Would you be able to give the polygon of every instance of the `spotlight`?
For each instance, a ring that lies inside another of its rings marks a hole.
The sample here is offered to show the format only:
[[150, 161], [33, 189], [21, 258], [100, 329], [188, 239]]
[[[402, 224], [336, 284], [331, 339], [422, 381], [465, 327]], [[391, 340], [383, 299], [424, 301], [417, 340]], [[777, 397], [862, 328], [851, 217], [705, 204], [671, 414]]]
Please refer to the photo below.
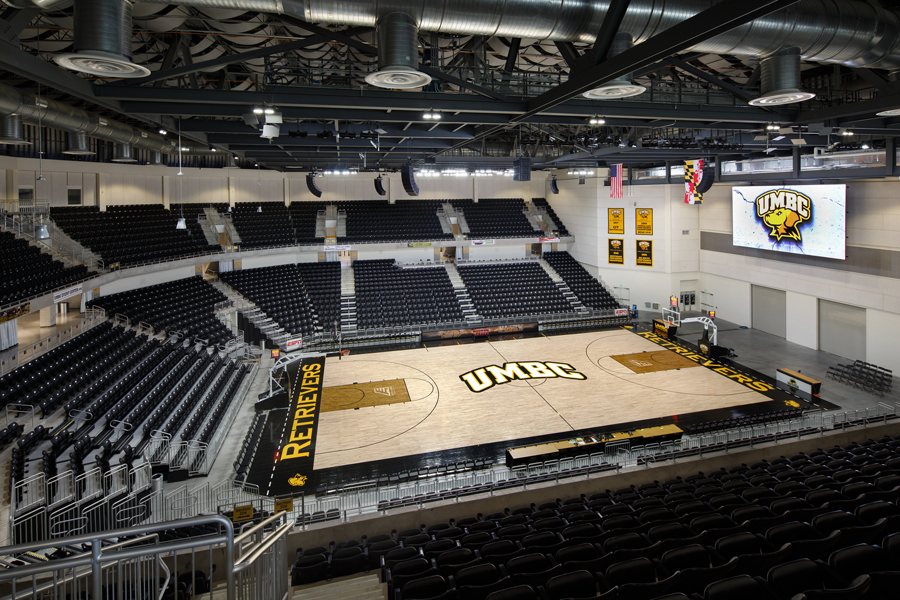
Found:
[[160, 135], [165, 135], [167, 134], [167, 130], [165, 129], [160, 129], [159, 132]]
[[273, 108], [265, 108], [264, 110], [264, 114], [268, 115], [272, 115], [275, 114], [275, 109]]
[[594, 125], [601, 125], [605, 124], [605, 119], [598, 117], [595, 115], [589, 119], [589, 124]]
[[217, 148], [212, 146], [210, 148], [211, 153], [212, 152], [217, 152]]
[[767, 124], [766, 129], [768, 131], [775, 131], [779, 130], [779, 126], [772, 123], [768, 123], [770, 124]]
[[427, 111], [423, 114], [423, 118], [427, 120], [440, 120], [442, 117], [441, 113], [434, 111]]
[[869, 144], [865, 143], [864, 142], [861, 146], [861, 149], [865, 150], [869, 150], [871, 148]]
[[259, 115], [259, 114], [263, 114], [263, 109], [258, 107], [254, 107], [253, 109], [253, 113]]

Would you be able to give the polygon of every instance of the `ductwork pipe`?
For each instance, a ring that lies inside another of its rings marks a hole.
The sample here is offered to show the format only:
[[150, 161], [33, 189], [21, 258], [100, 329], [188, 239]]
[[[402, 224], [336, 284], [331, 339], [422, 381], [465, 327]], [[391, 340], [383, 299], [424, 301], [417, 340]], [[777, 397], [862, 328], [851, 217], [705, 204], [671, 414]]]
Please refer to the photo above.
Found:
[[23, 124], [22, 117], [17, 114], [4, 115], [0, 121], [0, 144], [9, 145], [31, 145], [31, 142], [24, 140], [23, 133]]
[[58, 55], [53, 59], [63, 67], [104, 77], [139, 77], [148, 75], [150, 70], [131, 61], [132, 33], [132, 4], [130, 0], [75, 0], [74, 23], [75, 52]]
[[[463, 2], [455, 0], [275, 0], [185, 0], [170, 2], [159, 0], [152, 3], [247, 10], [296, 16], [309, 22], [374, 27], [379, 17], [400, 11], [410, 15], [422, 31], [475, 35], [515, 37], [560, 41], [593, 42], [609, 7], [609, 0], [469, 0]], [[804, 60], [891, 69], [900, 68], [900, 16], [873, 3], [844, 0], [802, 0], [796, 4], [694, 46], [691, 51], [730, 55], [768, 56], [785, 47], [798, 46]], [[715, 4], [715, 0], [632, 0], [619, 30], [631, 34], [635, 43], [640, 43]], [[0, 0], [12, 6], [48, 8], [57, 3], [37, 0]]]
[[[628, 73], [601, 86], [585, 92], [581, 95], [590, 99], [615, 99], [635, 96], [641, 94], [647, 89], [643, 86], [637, 85], [633, 82], [633, 73]], [[612, 57], [626, 51], [634, 46], [631, 34], [624, 32], [616, 32], [607, 56]]]
[[68, 148], [62, 153], [68, 155], [96, 155], [90, 148], [89, 143], [89, 136], [83, 132], [74, 133], [70, 132], [67, 134], [68, 142]]
[[800, 52], [797, 47], [784, 49], [773, 55], [765, 58], [760, 63], [760, 86], [761, 96], [750, 101], [749, 105], [760, 106], [768, 106], [781, 105], [805, 101], [814, 98], [816, 94], [800, 91]]
[[116, 144], [116, 149], [115, 156], [112, 160], [112, 162], [123, 163], [133, 163], [137, 162], [133, 155], [132, 145], [129, 143], [124, 143], [120, 144]]
[[92, 137], [122, 144], [128, 143], [136, 148], [169, 153], [175, 151], [175, 143], [158, 134], [139, 130], [123, 123], [96, 116], [79, 109], [55, 101], [41, 98], [38, 105], [38, 97], [26, 91], [0, 83], [0, 115], [19, 115], [24, 122], [37, 123], [40, 117], [43, 127], [51, 127], [74, 133], [84, 133]]
[[414, 19], [408, 13], [394, 12], [377, 19], [376, 29], [378, 42], [378, 57], [379, 71], [368, 74], [365, 78], [366, 82], [373, 86], [394, 89], [409, 89], [421, 87], [430, 84], [432, 77], [418, 70], [418, 28]]

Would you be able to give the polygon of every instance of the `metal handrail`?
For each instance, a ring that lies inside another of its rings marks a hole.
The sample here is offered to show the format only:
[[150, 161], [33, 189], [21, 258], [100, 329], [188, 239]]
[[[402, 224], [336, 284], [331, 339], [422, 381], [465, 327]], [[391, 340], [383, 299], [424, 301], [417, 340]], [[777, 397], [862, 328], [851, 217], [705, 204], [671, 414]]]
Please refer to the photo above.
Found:
[[[198, 545], [224, 544], [226, 565], [227, 600], [235, 600], [234, 537], [233, 523], [222, 515], [207, 515], [160, 523], [131, 526], [127, 528], [80, 535], [54, 540], [55, 545], [66, 546], [88, 543], [92, 546], [91, 554], [78, 556], [45, 563], [0, 570], [0, 582], [2, 582], [90, 565], [96, 591], [102, 588], [102, 565], [105, 549], [100, 540], [131, 535], [145, 535], [161, 530], [213, 524], [221, 526], [226, 533], [202, 538], [191, 538], [152, 547], [156, 552], [148, 552], [147, 548], [118, 549], [113, 556], [107, 555], [106, 559], [118, 561], [143, 557], [163, 550], [168, 551], [190, 550]], [[0, 548], [0, 555], [14, 555], [46, 548], [47, 542], [43, 541], [20, 544]]]

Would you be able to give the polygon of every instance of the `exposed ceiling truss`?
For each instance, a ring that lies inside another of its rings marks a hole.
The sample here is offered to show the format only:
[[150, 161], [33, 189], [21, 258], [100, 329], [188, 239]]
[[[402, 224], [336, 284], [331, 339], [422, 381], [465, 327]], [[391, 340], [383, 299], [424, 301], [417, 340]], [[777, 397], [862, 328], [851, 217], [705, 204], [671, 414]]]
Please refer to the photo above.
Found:
[[[419, 32], [419, 69], [433, 78], [432, 84], [420, 91], [389, 91], [365, 85], [364, 76], [377, 68], [377, 37], [374, 28], [310, 23], [291, 16], [246, 11], [135, 3], [132, 44], [134, 61], [151, 70], [150, 76], [129, 80], [101, 80], [61, 69], [51, 58], [73, 47], [73, 8], [66, 1], [51, 10], [0, 8], [0, 82], [148, 129], [181, 129], [192, 148], [215, 148], [269, 168], [324, 168], [339, 165], [389, 169], [430, 158], [462, 163], [530, 156], [535, 168], [620, 162], [636, 166], [662, 165], [669, 161], [720, 155], [790, 154], [800, 138], [807, 147], [833, 145], [841, 130], [851, 129], [862, 139], [878, 140], [900, 134], [900, 117], [877, 117], [877, 112], [900, 107], [900, 89], [886, 70], [803, 63], [802, 82], [817, 98], [804, 104], [765, 108], [747, 105], [760, 94], [759, 57], [706, 54], [689, 50], [721, 33], [795, 4], [798, 0], [761, 0], [750, 3], [720, 2], [619, 54], [610, 57], [611, 40], [622, 25], [631, 0], [612, 0], [593, 42], [575, 42]], [[640, 96], [617, 100], [588, 100], [580, 93], [629, 73], [648, 90]], [[282, 118], [278, 137], [269, 140], [243, 117], [257, 107], [274, 107]]]

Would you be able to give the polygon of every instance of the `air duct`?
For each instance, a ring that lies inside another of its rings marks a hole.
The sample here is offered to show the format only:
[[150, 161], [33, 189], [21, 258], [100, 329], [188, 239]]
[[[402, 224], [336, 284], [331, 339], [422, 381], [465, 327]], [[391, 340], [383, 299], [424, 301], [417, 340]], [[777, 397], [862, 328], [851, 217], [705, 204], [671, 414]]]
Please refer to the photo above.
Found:
[[379, 70], [366, 76], [366, 82], [377, 87], [393, 89], [406, 89], [417, 88], [428, 85], [431, 81], [430, 76], [418, 70], [418, 27], [415, 19], [408, 14], [401, 12], [392, 12], [378, 19], [376, 26], [378, 45], [378, 62]]
[[750, 101], [749, 104], [755, 106], [768, 106], [781, 105], [805, 101], [815, 97], [814, 93], [800, 91], [800, 48], [793, 47], [784, 49], [773, 55], [767, 57], [760, 61], [760, 78], [761, 96]]
[[[89, 136], [121, 144], [130, 143], [133, 147], [154, 151], [173, 152], [175, 142], [156, 133], [144, 132], [123, 123], [93, 115], [84, 111], [56, 101], [41, 98], [39, 105], [37, 96], [23, 90], [0, 83], [0, 115], [17, 117], [21, 121], [37, 124], [40, 116], [43, 126], [55, 128], [74, 133], [83, 133]], [[8, 119], [4, 118], [4, 132]]]
[[83, 132], [74, 133], [70, 132], [67, 134], [68, 144], [68, 148], [62, 153], [68, 155], [81, 156], [94, 155], [97, 154], [90, 149], [88, 135]]
[[[633, 73], [628, 73], [582, 94], [586, 98], [599, 100], [608, 99], [616, 99], [641, 95], [647, 88], [633, 83]], [[607, 56], [612, 57], [634, 47], [632, 34], [619, 31], [614, 37]]]
[[13, 145], [31, 145], [32, 143], [23, 139], [23, 121], [21, 115], [15, 114], [4, 115], [0, 124], [0, 144]]
[[134, 163], [138, 161], [133, 156], [132, 147], [130, 143], [116, 144], [116, 149], [115, 156], [112, 160], [112, 162], [123, 163]]
[[[594, 41], [609, 8], [610, 0], [543, 0], [471, 0], [461, 4], [456, 2], [399, 0], [392, 2], [366, 0], [344, 0], [338, 3], [328, 0], [182, 0], [176, 1], [153, 0], [159, 4], [176, 4], [188, 7], [234, 9], [289, 15], [314, 23], [374, 27], [387, 12], [403, 11], [421, 31], [588, 43]], [[788, 46], [799, 46], [804, 60], [888, 69], [900, 69], [900, 14], [874, 3], [851, 0], [802, 0], [795, 4], [689, 48], [696, 52], [744, 56], [769, 56]], [[709, 7], [713, 2], [688, 0], [631, 0], [619, 31], [631, 33], [635, 44], [643, 42]], [[0, 0], [17, 8], [48, 8], [59, 3], [54, 0]]]
[[103, 77], [131, 78], [144, 76], [150, 73], [149, 69], [133, 63], [131, 57], [132, 35], [132, 4], [130, 0], [75, 0], [74, 23], [75, 52], [58, 55], [53, 59], [62, 67]]

